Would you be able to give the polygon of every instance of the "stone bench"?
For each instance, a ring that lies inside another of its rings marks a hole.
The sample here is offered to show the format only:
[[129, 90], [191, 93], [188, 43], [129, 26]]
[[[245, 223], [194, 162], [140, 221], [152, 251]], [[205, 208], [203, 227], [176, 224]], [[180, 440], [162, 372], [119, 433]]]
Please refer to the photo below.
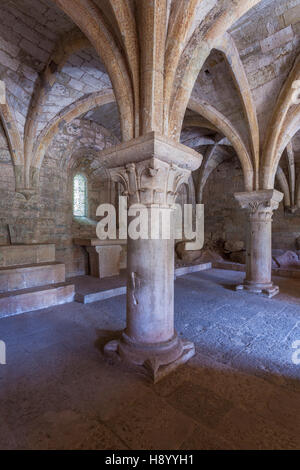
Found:
[[70, 302], [74, 301], [74, 285], [65, 281], [65, 265], [55, 261], [55, 244], [30, 244], [28, 245], [5, 245], [0, 246], [0, 318]]
[[29, 265], [40, 263], [46, 263], [55, 261], [55, 244], [31, 244], [29, 245], [0, 245], [0, 267], [2, 268], [14, 266]]
[[99, 278], [104, 278], [119, 275], [121, 266], [121, 262], [123, 247], [127, 245], [127, 240], [110, 240], [88, 239], [74, 239], [75, 245], [85, 247], [89, 255], [90, 267], [90, 275]]
[[52, 262], [48, 263], [44, 263], [11, 267], [0, 268], [0, 293], [2, 293], [41, 286], [65, 282], [65, 266], [63, 263]]

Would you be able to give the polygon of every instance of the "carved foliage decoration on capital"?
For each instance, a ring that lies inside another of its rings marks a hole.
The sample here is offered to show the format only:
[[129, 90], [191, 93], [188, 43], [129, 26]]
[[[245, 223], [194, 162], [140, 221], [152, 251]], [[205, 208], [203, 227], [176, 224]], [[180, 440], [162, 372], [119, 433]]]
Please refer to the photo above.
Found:
[[108, 170], [113, 181], [121, 183], [124, 189], [123, 195], [128, 196], [130, 204], [140, 204], [149, 205], [156, 204], [170, 207], [174, 205], [178, 192], [179, 188], [183, 183], [187, 183], [190, 176], [190, 171], [182, 169], [174, 164], [170, 164], [154, 158], [139, 162], [127, 164], [125, 167], [116, 168]]
[[279, 202], [272, 199], [264, 200], [253, 200], [243, 201], [243, 203], [240, 199], [240, 204], [242, 208], [247, 210], [249, 212], [252, 219], [257, 219], [263, 221], [271, 221], [272, 219], [273, 211], [277, 209], [279, 205]]
[[265, 201], [251, 201], [249, 204], [248, 209], [250, 212], [250, 217], [254, 219], [258, 219], [264, 221], [271, 221], [272, 219], [273, 211], [276, 207], [272, 208], [271, 204]]

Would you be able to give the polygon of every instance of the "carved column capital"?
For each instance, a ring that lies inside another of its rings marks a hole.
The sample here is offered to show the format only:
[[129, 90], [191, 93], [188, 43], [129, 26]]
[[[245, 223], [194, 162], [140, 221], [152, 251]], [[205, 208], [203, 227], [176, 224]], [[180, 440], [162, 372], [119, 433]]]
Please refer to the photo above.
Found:
[[248, 211], [252, 219], [264, 221], [268, 221], [272, 220], [273, 211], [277, 209], [280, 203], [283, 198], [283, 194], [277, 190], [271, 189], [266, 190], [261, 190], [250, 192], [235, 193], [234, 195], [235, 199], [239, 202], [240, 207]]
[[157, 158], [153, 158], [142, 161], [127, 164], [123, 167], [115, 168], [109, 170], [112, 180], [121, 183], [124, 189], [123, 195], [128, 196], [130, 204], [142, 204], [147, 206], [155, 204], [171, 207], [175, 202], [179, 188], [184, 183], [188, 183], [190, 175], [190, 171], [181, 168], [176, 165], [167, 163], [162, 161]]
[[184, 183], [188, 183], [191, 171], [196, 169], [201, 165], [202, 157], [200, 154], [189, 148], [172, 140], [152, 132], [144, 136], [122, 144], [101, 153], [102, 161], [108, 170], [113, 181], [121, 183], [124, 189], [124, 195], [127, 195], [131, 204], [139, 204], [150, 205], [155, 204], [162, 205], [169, 207], [173, 205], [175, 201], [179, 187]]

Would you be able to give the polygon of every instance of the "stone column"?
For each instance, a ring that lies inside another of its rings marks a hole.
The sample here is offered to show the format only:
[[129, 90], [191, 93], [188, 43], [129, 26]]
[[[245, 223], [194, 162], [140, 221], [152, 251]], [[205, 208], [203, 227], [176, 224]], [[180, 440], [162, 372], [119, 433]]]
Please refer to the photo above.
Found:
[[[128, 195], [128, 207], [133, 206], [144, 209], [144, 217], [149, 222], [148, 239], [132, 239], [128, 236], [127, 273], [127, 325], [120, 341], [109, 342], [105, 348], [105, 352], [114, 353], [133, 364], [146, 366], [155, 382], [194, 355], [194, 345], [179, 338], [174, 329], [174, 240], [172, 232], [165, 240], [161, 232], [158, 239], [151, 238], [151, 227], [153, 227], [153, 214], [161, 213], [162, 220], [171, 220], [177, 192], [182, 183], [187, 182], [192, 170], [197, 168], [201, 163], [201, 156], [189, 148], [152, 133], [115, 148], [115, 157], [111, 156], [107, 161], [111, 168], [114, 159], [121, 166], [109, 169], [113, 180], [121, 182], [124, 188], [124, 195]], [[129, 225], [132, 219], [128, 217]]]
[[277, 209], [280, 203], [283, 198], [283, 194], [276, 190], [270, 189], [268, 190], [260, 190], [252, 192], [236, 193], [234, 196], [238, 201], [242, 209], [246, 209], [248, 219], [247, 223], [246, 260], [246, 277], [244, 283], [236, 288], [237, 290], [244, 289], [256, 294], [265, 294], [271, 298], [279, 292], [279, 288], [273, 285], [271, 278], [272, 266], [272, 219], [273, 211]]

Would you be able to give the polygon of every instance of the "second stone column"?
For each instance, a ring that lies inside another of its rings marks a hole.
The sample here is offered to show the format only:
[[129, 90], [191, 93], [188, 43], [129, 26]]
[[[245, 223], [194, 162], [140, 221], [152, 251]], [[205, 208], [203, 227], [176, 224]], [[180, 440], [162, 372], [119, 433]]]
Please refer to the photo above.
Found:
[[276, 190], [271, 189], [269, 190], [260, 190], [252, 192], [236, 193], [235, 197], [238, 201], [241, 207], [247, 211], [246, 268], [246, 277], [244, 283], [236, 288], [237, 290], [244, 289], [254, 293], [265, 294], [269, 297], [276, 295], [279, 291], [278, 286], [274, 286], [271, 279], [272, 271], [272, 221], [273, 211], [277, 209], [284, 195]]

